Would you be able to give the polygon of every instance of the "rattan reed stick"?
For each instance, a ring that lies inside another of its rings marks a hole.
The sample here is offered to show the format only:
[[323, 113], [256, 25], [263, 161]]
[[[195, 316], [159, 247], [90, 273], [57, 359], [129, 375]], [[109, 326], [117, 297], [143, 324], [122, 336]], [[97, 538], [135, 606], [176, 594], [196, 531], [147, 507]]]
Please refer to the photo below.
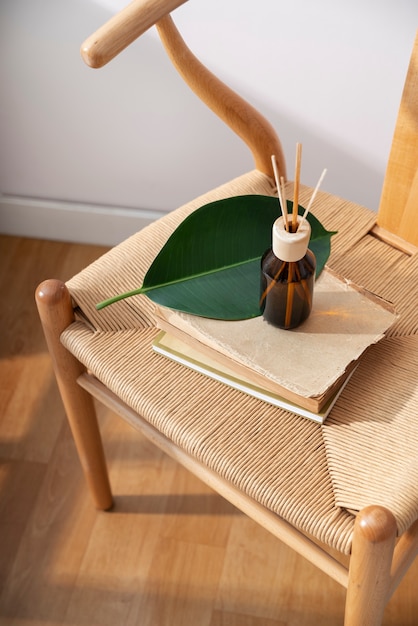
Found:
[[289, 226], [288, 222], [289, 222], [287, 207], [286, 190], [284, 177], [282, 176], [280, 180], [281, 186], [281, 191], [284, 209], [284, 211], [285, 227], [287, 231], [289, 230]]
[[300, 172], [301, 170], [302, 145], [297, 142], [296, 149], [295, 177], [294, 184], [294, 195], [292, 217], [292, 229], [294, 233], [297, 228], [298, 205], [299, 197]]
[[285, 229], [288, 230], [288, 221], [287, 210], [286, 199], [283, 197], [280, 183], [280, 179], [277, 165], [276, 156], [272, 154], [271, 158], [274, 174], [278, 195], [281, 211], [284, 219]]
[[298, 230], [305, 220], [311, 208], [316, 196], [320, 186], [326, 174], [327, 170], [328, 169], [324, 169], [313, 192], [310, 200], [307, 206], [300, 222], [298, 228]]

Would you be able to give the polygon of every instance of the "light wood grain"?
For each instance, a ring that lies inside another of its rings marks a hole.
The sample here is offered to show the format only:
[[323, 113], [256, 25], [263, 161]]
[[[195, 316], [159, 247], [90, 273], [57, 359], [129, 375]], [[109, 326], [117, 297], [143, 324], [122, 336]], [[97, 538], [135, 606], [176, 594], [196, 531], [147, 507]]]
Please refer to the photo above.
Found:
[[93, 68], [99, 68], [105, 65], [166, 14], [175, 9], [186, 2], [186, 0], [134, 0], [114, 16], [87, 39], [81, 46], [81, 54], [86, 64]]
[[103, 448], [93, 404], [92, 397], [77, 384], [77, 379], [86, 369], [62, 345], [60, 341], [60, 335], [71, 323], [75, 321], [71, 297], [68, 290], [63, 282], [56, 279], [51, 279], [42, 282], [36, 291], [36, 301], [46, 340], [51, 357], [55, 374], [60, 392], [86, 478], [89, 484], [97, 508], [105, 510], [112, 506], [112, 498]]
[[417, 246], [418, 244], [418, 32], [417, 32], [399, 110], [379, 208], [378, 225]]
[[[107, 455], [115, 503], [111, 512], [96, 512], [86, 487], [48, 359], [33, 296], [36, 285], [49, 276], [66, 279], [100, 255], [104, 248], [0, 237], [0, 276], [3, 298], [0, 306], [1, 330], [0, 388], [2, 405], [0, 428], [0, 622], [2, 626], [86, 625], [163, 626], [313, 626], [337, 626], [343, 623], [344, 589], [242, 514], [119, 419], [111, 411], [99, 406], [98, 415]], [[416, 626], [418, 611], [416, 588], [418, 565], [416, 561], [391, 599], [384, 615], [383, 626]]]
[[357, 542], [353, 542], [353, 551], [351, 557], [349, 579], [350, 583], [347, 594], [347, 608], [345, 626], [357, 625], [363, 623], [369, 626], [380, 626], [390, 590], [390, 571], [395, 543], [396, 531], [396, 521], [391, 512], [384, 508], [370, 507], [360, 512], [355, 521]]
[[170, 15], [167, 15], [156, 24], [160, 38], [173, 65], [194, 93], [247, 144], [252, 153], [256, 169], [265, 173], [273, 178], [274, 174], [271, 160], [271, 156], [275, 154], [279, 176], [286, 177], [286, 164], [280, 140], [270, 122], [251, 105], [237, 94], [205, 67], [189, 49], [178, 31]]

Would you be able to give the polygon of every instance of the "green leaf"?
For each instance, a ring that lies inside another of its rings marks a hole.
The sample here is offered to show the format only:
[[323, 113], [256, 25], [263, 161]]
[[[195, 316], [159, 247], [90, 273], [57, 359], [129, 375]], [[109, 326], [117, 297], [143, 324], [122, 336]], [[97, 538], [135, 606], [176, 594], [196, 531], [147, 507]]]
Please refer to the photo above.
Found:
[[[208, 204], [195, 211], [179, 225], [156, 257], [144, 278], [142, 287], [100, 303], [96, 308], [101, 308], [123, 298], [139, 294], [145, 294], [158, 304], [196, 315], [218, 319], [233, 320], [252, 318], [259, 315], [260, 263], [263, 254], [271, 245], [273, 223], [281, 213], [277, 198], [257, 195], [231, 197]], [[317, 259], [317, 277], [322, 270], [330, 253], [330, 239], [333, 233], [326, 230], [313, 215], [309, 214], [307, 218], [311, 226], [311, 236], [310, 247]], [[292, 212], [292, 202], [288, 200], [288, 211]], [[299, 214], [305, 210], [299, 206]]]

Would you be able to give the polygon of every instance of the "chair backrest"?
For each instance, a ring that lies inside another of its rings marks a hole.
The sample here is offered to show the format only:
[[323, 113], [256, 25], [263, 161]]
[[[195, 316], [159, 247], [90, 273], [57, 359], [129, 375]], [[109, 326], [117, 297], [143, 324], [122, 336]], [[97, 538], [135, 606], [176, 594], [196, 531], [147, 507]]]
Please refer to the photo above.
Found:
[[274, 174], [271, 162], [272, 154], [276, 156], [279, 175], [286, 177], [285, 160], [279, 138], [270, 123], [253, 107], [210, 72], [190, 51], [177, 30], [169, 13], [187, 0], [135, 0], [112, 18], [85, 41], [81, 47], [81, 54], [84, 60], [90, 67], [99, 68], [106, 64], [151, 26], [155, 24], [162, 42], [171, 61], [184, 80], [200, 99], [238, 135], [248, 146], [252, 153], [256, 169], [274, 178]]
[[[269, 122], [250, 105], [236, 94], [203, 66], [185, 45], [169, 14], [188, 0], [134, 0], [126, 8], [116, 15], [85, 41], [81, 48], [82, 57], [89, 66], [97, 68], [106, 64], [151, 26], [156, 24], [162, 42], [173, 64], [194, 92], [237, 134], [246, 142], [252, 152], [256, 168], [272, 177], [271, 154], [276, 155], [280, 175], [285, 176], [285, 161], [279, 139]], [[378, 228], [394, 236], [393, 240], [408, 241], [413, 247], [418, 246], [418, 37], [417, 33], [398, 116], [377, 218]], [[382, 235], [383, 239], [391, 240], [390, 236]]]
[[405, 83], [396, 124], [383, 187], [378, 214], [378, 225], [418, 247], [418, 32], [417, 32]]

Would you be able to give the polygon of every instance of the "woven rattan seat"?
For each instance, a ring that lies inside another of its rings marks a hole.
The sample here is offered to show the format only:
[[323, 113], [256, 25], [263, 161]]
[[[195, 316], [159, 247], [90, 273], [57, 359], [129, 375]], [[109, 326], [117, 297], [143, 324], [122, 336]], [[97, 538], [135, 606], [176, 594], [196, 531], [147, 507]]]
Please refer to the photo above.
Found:
[[[376, 219], [376, 213], [321, 193], [318, 217], [337, 231], [329, 265], [394, 303], [401, 316], [390, 332], [391, 337], [375, 348], [363, 363], [347, 387], [328, 421], [323, 427], [264, 403], [166, 360], [152, 351], [152, 341], [158, 333], [153, 321], [153, 303], [142, 295], [97, 312], [94, 305], [105, 298], [142, 283], [143, 276], [162, 245], [180, 221], [194, 209], [213, 200], [241, 193], [268, 194], [272, 192], [271, 179], [254, 171], [204, 196], [161, 219], [118, 246], [71, 280], [68, 286], [74, 300], [90, 323], [78, 320], [61, 335], [64, 345], [107, 387], [177, 445], [253, 498], [297, 527], [345, 554], [350, 553], [354, 515], [347, 510], [359, 510], [369, 503], [390, 504], [402, 532], [418, 515], [418, 505], [413, 487], [418, 478], [418, 460], [414, 447], [406, 454], [404, 429], [397, 447], [398, 427], [396, 420], [381, 424], [388, 400], [383, 389], [397, 390], [396, 403], [403, 406], [408, 401], [409, 389], [402, 384], [403, 369], [378, 368], [378, 381], [373, 381], [373, 393], [379, 401], [372, 407], [359, 396], [359, 382], [366, 376], [369, 382], [374, 361], [385, 357], [385, 349], [392, 355], [408, 346], [409, 366], [418, 375], [418, 308], [412, 304], [418, 302], [418, 282], [387, 281], [388, 271], [393, 275], [412, 276], [418, 272], [418, 258], [389, 248], [388, 253], [381, 254], [389, 246], [368, 234]], [[352, 476], [346, 486], [344, 479], [349, 461], [356, 466], [364, 488], [363, 499], [349, 502]], [[367, 419], [366, 428], [344, 437], [341, 433], [345, 424], [353, 425], [350, 416], [354, 404], [356, 420]], [[364, 445], [365, 437], [379, 427], [384, 431], [378, 440], [382, 447], [371, 451]], [[409, 402], [407, 416], [418, 413], [417, 393]], [[413, 422], [406, 440], [417, 441], [418, 425]], [[387, 463], [388, 444], [394, 454], [402, 453], [394, 467], [391, 457]], [[377, 471], [365, 473], [374, 455]], [[376, 486], [376, 479], [383, 474], [387, 486]], [[369, 263], [375, 253], [379, 263]], [[366, 397], [370, 386], [361, 391]]]
[[[398, 237], [388, 237], [376, 224], [379, 216], [368, 209], [323, 192], [318, 194], [314, 212], [326, 228], [338, 232], [333, 238], [329, 266], [339, 274], [393, 303], [399, 316], [385, 338], [366, 353], [323, 426], [267, 404], [162, 357], [152, 350], [152, 343], [158, 333], [154, 320], [154, 304], [145, 296], [135, 296], [97, 312], [95, 305], [108, 297], [140, 286], [144, 275], [165, 241], [185, 217], [208, 202], [226, 197], [251, 194], [276, 195], [272, 176], [258, 168], [186, 204], [124, 241], [67, 282], [67, 289], [55, 282], [40, 286], [37, 297], [47, 337], [56, 365], [57, 376], [87, 478], [98, 506], [105, 509], [112, 504], [96, 421], [86, 415], [93, 410], [88, 391], [116, 411], [237, 506], [348, 587], [346, 626], [379, 625], [385, 604], [411, 562], [418, 548], [418, 457], [416, 450], [418, 439], [418, 329], [418, 249], [414, 243], [398, 246]], [[318, 542], [347, 555], [353, 553], [350, 573], [334, 560], [329, 561], [316, 546]], [[390, 577], [389, 573], [395, 533], [400, 537]], [[300, 202], [306, 204], [313, 190], [301, 187]], [[373, 505], [371, 526], [364, 510]], [[287, 193], [291, 198], [293, 183], [287, 182]]]

